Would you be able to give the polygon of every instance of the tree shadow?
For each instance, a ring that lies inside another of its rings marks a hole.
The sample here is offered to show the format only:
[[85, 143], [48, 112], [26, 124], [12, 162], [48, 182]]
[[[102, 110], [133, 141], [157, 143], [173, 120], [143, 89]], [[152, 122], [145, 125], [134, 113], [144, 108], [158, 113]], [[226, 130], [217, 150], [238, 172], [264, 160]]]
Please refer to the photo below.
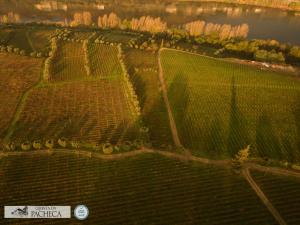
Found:
[[[264, 157], [278, 159], [282, 159], [282, 152], [280, 142], [278, 138], [277, 138], [275, 134], [270, 120], [266, 113], [262, 113], [258, 121], [256, 129], [256, 147], [258, 154], [260, 157]], [[285, 145], [287, 148], [290, 142], [286, 142]]]
[[248, 133], [246, 129], [246, 120], [242, 113], [240, 111], [237, 104], [237, 91], [235, 82], [235, 78], [233, 75], [232, 79], [231, 90], [231, 99], [229, 125], [229, 130], [227, 142], [227, 148], [230, 155], [230, 156], [234, 156], [239, 150], [243, 148], [249, 144], [249, 140]]
[[183, 145], [187, 147], [192, 143], [188, 142], [184, 141], [189, 139], [185, 136], [189, 134], [187, 133], [185, 129], [186, 128], [187, 112], [187, 108], [189, 104], [190, 99], [189, 94], [188, 81], [188, 77], [183, 74], [179, 71], [175, 76], [171, 84], [168, 89], [168, 96], [173, 96], [169, 99], [171, 107], [171, 108], [178, 132], [179, 136], [182, 137], [181, 140]]
[[212, 157], [220, 156], [224, 147], [225, 142], [224, 141], [224, 131], [222, 127], [221, 122], [218, 115], [215, 115], [213, 121], [212, 121], [208, 131], [207, 138], [207, 142], [206, 147], [208, 155]]

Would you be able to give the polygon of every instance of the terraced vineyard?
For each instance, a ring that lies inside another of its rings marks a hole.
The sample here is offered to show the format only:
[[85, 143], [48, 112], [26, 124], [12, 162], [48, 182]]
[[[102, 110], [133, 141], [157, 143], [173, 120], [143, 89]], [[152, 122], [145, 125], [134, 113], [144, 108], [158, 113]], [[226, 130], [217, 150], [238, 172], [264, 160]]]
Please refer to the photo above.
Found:
[[61, 81], [66, 81], [79, 80], [87, 77], [86, 70], [85, 72], [84, 65], [84, 54], [82, 46], [82, 43], [64, 42], [62, 42], [58, 44], [58, 52], [56, 56], [55, 57], [55, 61], [52, 74], [50, 76], [50, 81], [54, 82]]
[[299, 210], [300, 206], [300, 181], [292, 178], [285, 177], [266, 174], [259, 172], [253, 171], [251, 173], [257, 182], [260, 186], [262, 190], [266, 195], [282, 216], [288, 225], [296, 225], [300, 224]]
[[118, 80], [102, 81], [75, 82], [62, 85], [53, 85], [37, 88], [30, 94], [23, 109], [13, 135], [11, 139], [23, 141], [48, 138], [61, 137], [89, 142], [102, 142], [108, 141], [115, 143], [130, 137], [133, 139], [133, 132], [135, 128], [135, 121], [136, 119], [131, 111], [128, 100], [124, 93], [125, 91], [122, 82]]
[[101, 78], [108, 77], [112, 78], [118, 76], [122, 73], [122, 69], [118, 58], [118, 51], [117, 47], [108, 45], [96, 44], [89, 44], [89, 58], [91, 71], [91, 75], [94, 77]]
[[[230, 225], [271, 225], [276, 224], [272, 217], [243, 178], [228, 171], [214, 168], [188, 164], [159, 156], [155, 154], [144, 155], [119, 161], [102, 161], [55, 154], [51, 156], [35, 156], [11, 157], [2, 158], [0, 162], [0, 185], [1, 189], [0, 200], [3, 205], [37, 205], [43, 203], [51, 205], [71, 205], [73, 209], [76, 205], [84, 203], [89, 207], [90, 215], [86, 222], [90, 224], [169, 224]], [[39, 223], [48, 224], [83, 224], [74, 218], [70, 220], [7, 220], [7, 224], [35, 224]]]
[[291, 161], [300, 161], [300, 151], [299, 147], [300, 133], [300, 82], [286, 75], [260, 70], [253, 67], [228, 62], [172, 50], [163, 50], [161, 54], [164, 75], [168, 86], [168, 95], [181, 140], [185, 147], [192, 149], [194, 154], [215, 157], [225, 157], [234, 155], [238, 150], [251, 143], [252, 148], [251, 152], [255, 156], [268, 157], [276, 159], [285, 159]]
[[23, 94], [36, 83], [38, 82], [40, 76], [40, 72], [42, 60], [19, 56], [11, 54], [0, 54], [0, 107], [0, 139], [4, 138], [4, 134], [10, 123], [13, 117], [17, 107], [19, 101], [20, 101]]
[[137, 94], [142, 108], [142, 114], [145, 124], [149, 129], [150, 139], [152, 144], [156, 147], [167, 147], [167, 145], [172, 145], [173, 142], [168, 121], [168, 115], [162, 97], [159, 86], [158, 75], [157, 54], [135, 49], [126, 49], [125, 52], [125, 62], [127, 66], [130, 77], [135, 88]]

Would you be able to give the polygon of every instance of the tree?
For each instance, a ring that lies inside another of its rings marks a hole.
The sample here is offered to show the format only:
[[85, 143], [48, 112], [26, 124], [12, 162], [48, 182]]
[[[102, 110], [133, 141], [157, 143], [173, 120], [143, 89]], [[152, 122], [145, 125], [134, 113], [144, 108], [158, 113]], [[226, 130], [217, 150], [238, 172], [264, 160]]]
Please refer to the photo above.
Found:
[[90, 12], [85, 11], [85, 13], [84, 11], [82, 15], [83, 23], [84, 25], [89, 26], [92, 24], [92, 17]]
[[232, 160], [232, 165], [235, 167], [239, 168], [249, 159], [250, 153], [250, 146], [249, 144], [246, 148], [239, 150], [239, 151], [234, 157]]

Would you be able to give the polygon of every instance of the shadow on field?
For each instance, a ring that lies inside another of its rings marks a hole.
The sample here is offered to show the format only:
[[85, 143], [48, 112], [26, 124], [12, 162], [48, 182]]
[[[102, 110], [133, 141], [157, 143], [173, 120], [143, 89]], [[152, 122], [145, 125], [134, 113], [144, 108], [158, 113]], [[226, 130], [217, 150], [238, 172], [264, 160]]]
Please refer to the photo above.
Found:
[[[187, 112], [187, 107], [189, 103], [190, 98], [189, 97], [188, 81], [187, 76], [184, 75], [180, 72], [175, 75], [175, 76], [170, 86], [167, 91], [168, 95], [173, 97], [169, 98], [169, 99], [173, 115], [176, 122], [177, 129], [181, 137], [187, 132], [184, 131], [185, 127], [185, 123]], [[182, 139], [185, 140], [185, 138]]]
[[245, 148], [249, 143], [249, 139], [248, 134], [246, 128], [246, 120], [245, 118], [238, 108], [237, 101], [237, 92], [235, 82], [235, 78], [233, 75], [232, 79], [231, 90], [231, 99], [230, 110], [229, 127], [229, 131], [228, 135], [227, 146], [228, 152], [230, 156], [234, 156], [240, 149]]
[[[269, 118], [264, 111], [260, 116], [260, 117], [257, 124], [256, 131], [256, 146], [258, 154], [261, 157], [265, 157], [277, 159], [282, 159], [282, 154], [280, 142], [278, 138], [276, 136], [274, 131], [272, 127], [272, 124]], [[290, 144], [286, 142], [286, 146]]]
[[220, 119], [218, 115], [215, 115], [213, 120], [210, 125], [207, 136], [207, 147], [208, 155], [212, 157], [216, 157], [221, 155], [224, 148], [224, 143], [225, 145], [224, 138], [224, 132]]
[[298, 94], [296, 98], [296, 103], [293, 111], [295, 122], [295, 123], [297, 130], [297, 141], [298, 139], [297, 146], [297, 152], [299, 157], [300, 153], [300, 94]]

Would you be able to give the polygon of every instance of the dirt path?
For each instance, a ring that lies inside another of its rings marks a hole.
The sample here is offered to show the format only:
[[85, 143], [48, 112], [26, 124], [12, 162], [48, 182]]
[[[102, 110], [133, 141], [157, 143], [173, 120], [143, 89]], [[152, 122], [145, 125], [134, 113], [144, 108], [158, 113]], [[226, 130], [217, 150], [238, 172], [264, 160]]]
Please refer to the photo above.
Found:
[[41, 83], [43, 79], [43, 75], [44, 67], [45, 60], [43, 60], [40, 70], [40, 77], [37, 83], [34, 84], [30, 87], [24, 92], [22, 94], [20, 97], [16, 107], [16, 109], [13, 116], [11, 121], [4, 138], [4, 141], [8, 141], [13, 133], [15, 128], [16, 123], [17, 123], [25, 105], [25, 103], [30, 93]]
[[159, 78], [163, 96], [164, 101], [167, 109], [169, 121], [173, 139], [173, 141], [176, 147], [182, 147], [182, 145], [180, 141], [176, 125], [171, 109], [171, 107], [168, 99], [167, 92], [166, 84], [165, 83], [163, 73], [161, 61], [161, 51], [164, 49], [162, 48], [161, 48], [158, 53], [158, 60], [159, 74]]
[[251, 170], [256, 170], [261, 172], [270, 173], [274, 175], [277, 175], [288, 176], [300, 179], [300, 173], [298, 172], [293, 171], [279, 168], [274, 167], [270, 167], [262, 166], [257, 164], [251, 163], [247, 163], [245, 166], [245, 167], [250, 169]]
[[274, 217], [279, 224], [282, 225], [287, 225], [287, 224], [276, 209], [268, 199], [256, 183], [253, 179], [250, 173], [248, 168], [246, 168], [242, 170], [242, 173], [243, 175], [257, 195], [262, 201], [267, 208]]

